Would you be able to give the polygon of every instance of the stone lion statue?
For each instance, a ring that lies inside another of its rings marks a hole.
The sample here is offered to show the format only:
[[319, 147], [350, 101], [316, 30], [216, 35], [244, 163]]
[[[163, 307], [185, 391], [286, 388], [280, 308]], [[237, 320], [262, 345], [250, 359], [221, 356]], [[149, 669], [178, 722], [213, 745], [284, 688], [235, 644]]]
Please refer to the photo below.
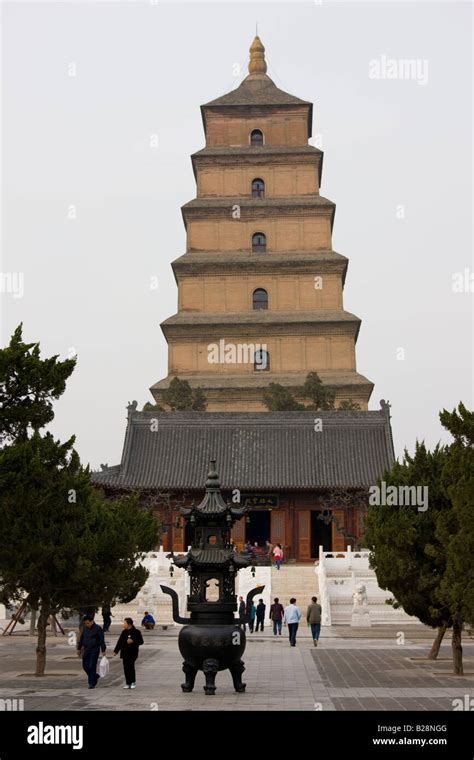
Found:
[[368, 612], [367, 605], [368, 607], [368, 602], [366, 590], [366, 586], [362, 583], [358, 583], [353, 594], [353, 612], [360, 613], [364, 613]]

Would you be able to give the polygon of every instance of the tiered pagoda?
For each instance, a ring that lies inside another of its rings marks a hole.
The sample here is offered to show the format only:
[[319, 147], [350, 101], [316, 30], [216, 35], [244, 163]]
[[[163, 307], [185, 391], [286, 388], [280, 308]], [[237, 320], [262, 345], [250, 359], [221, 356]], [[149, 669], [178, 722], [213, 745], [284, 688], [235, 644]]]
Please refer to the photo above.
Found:
[[[134, 490], [161, 518], [164, 548], [185, 552], [192, 538], [177, 508], [189, 506], [203, 485], [203, 473], [209, 460], [218, 458], [224, 498], [248, 508], [248, 519], [236, 522], [231, 537], [240, 550], [245, 542], [283, 544], [286, 558], [304, 562], [317, 558], [320, 546], [329, 551], [358, 546], [369, 489], [395, 461], [388, 403], [382, 401], [380, 410], [367, 410], [373, 384], [356, 372], [355, 349], [360, 320], [343, 309], [343, 291], [348, 259], [331, 249], [335, 204], [320, 195], [323, 152], [307, 144], [312, 130], [312, 104], [281, 91], [268, 76], [263, 45], [257, 36], [251, 45], [248, 77], [233, 91], [201, 107], [207, 146], [192, 157], [198, 196], [182, 208], [187, 235], [187, 251], [172, 263], [178, 286], [178, 312], [161, 325], [169, 346], [169, 375], [150, 388], [157, 404], [166, 408], [162, 394], [175, 376], [203, 389], [207, 402], [206, 412], [139, 411], [137, 402], [129, 403], [127, 427], [121, 463], [94, 474], [94, 479], [111, 497]], [[315, 371], [335, 396], [335, 411], [267, 412], [262, 395], [270, 383], [279, 383], [298, 396], [308, 373]], [[338, 410], [342, 401], [353, 401], [359, 410]]]
[[208, 401], [207, 411], [264, 411], [262, 395], [269, 382], [282, 384], [297, 396], [309, 371], [316, 371], [325, 385], [335, 392], [336, 407], [342, 400], [352, 400], [365, 410], [374, 385], [356, 371], [355, 347], [361, 320], [343, 309], [343, 291], [348, 259], [332, 250], [332, 230], [336, 204], [320, 195], [323, 153], [307, 143], [312, 133], [312, 104], [280, 90], [268, 75], [262, 42], [256, 36], [250, 48], [249, 72], [238, 88], [200, 107], [207, 146], [192, 156], [198, 196], [181, 208], [187, 235], [186, 253], [172, 263], [178, 287], [178, 312], [161, 325], [169, 347], [169, 372], [167, 378], [152, 385], [151, 391], [157, 403], [163, 403], [163, 392], [175, 376], [203, 389]]

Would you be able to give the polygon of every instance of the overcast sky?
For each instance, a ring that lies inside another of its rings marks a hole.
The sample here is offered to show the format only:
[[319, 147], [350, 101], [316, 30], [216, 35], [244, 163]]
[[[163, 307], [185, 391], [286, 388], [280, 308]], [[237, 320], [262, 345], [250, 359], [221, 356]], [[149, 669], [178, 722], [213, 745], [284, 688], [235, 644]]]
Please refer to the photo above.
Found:
[[[473, 273], [471, 228], [472, 180], [471, 3], [337, 3], [331, 2], [251, 3], [157, 2], [3, 3], [2, 116], [2, 273], [23, 273], [23, 292], [1, 294], [2, 345], [22, 320], [25, 340], [40, 340], [44, 355], [78, 353], [78, 365], [59, 404], [51, 430], [62, 439], [77, 434], [77, 448], [84, 462], [116, 464], [121, 458], [127, 402], [137, 398], [140, 408], [151, 396], [147, 388], [167, 374], [167, 345], [158, 325], [177, 308], [177, 289], [169, 263], [186, 251], [180, 206], [196, 196], [190, 154], [205, 145], [199, 106], [236, 87], [243, 77], [257, 20], [271, 75], [278, 87], [314, 103], [313, 133], [325, 153], [321, 194], [337, 203], [332, 247], [350, 259], [344, 295], [345, 308], [363, 319], [357, 346], [357, 370], [376, 383], [369, 408], [379, 408], [379, 398], [390, 399], [396, 452], [413, 448], [417, 436], [431, 446], [444, 437], [437, 412], [463, 401], [472, 408], [472, 291], [453, 292], [453, 273]], [[407, 79], [405, 60], [415, 61]], [[156, 276], [158, 289], [149, 287]], [[157, 134], [158, 148], [150, 146]]]

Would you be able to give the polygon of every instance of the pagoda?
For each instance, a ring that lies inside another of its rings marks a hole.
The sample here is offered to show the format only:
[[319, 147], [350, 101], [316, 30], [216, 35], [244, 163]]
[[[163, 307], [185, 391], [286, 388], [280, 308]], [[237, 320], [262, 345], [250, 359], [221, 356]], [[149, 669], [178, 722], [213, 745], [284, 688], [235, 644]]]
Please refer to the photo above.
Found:
[[365, 410], [374, 385], [356, 371], [355, 347], [361, 320], [343, 309], [343, 289], [349, 260], [332, 249], [332, 231], [336, 204], [320, 195], [323, 152], [307, 143], [312, 133], [312, 104], [279, 89], [268, 75], [264, 47], [258, 35], [252, 42], [247, 76], [236, 89], [200, 107], [207, 146], [191, 156], [198, 195], [181, 208], [187, 235], [186, 252], [172, 263], [178, 289], [178, 312], [161, 324], [168, 346], [168, 376], [150, 387], [156, 403], [163, 404], [163, 394], [175, 376], [188, 381], [192, 388], [201, 387], [206, 395], [208, 411], [264, 411], [263, 394], [270, 383], [280, 383], [298, 397], [308, 372], [316, 371], [324, 384], [335, 393], [335, 405], [351, 400]]
[[[138, 409], [137, 401], [128, 404], [126, 429], [121, 462], [92, 475], [95, 483], [111, 498], [133, 491], [155, 512], [163, 527], [162, 542], [165, 549], [184, 553], [193, 542], [192, 523], [178, 509], [189, 506], [203, 486], [203, 474], [210, 459], [218, 458], [223, 500], [248, 507], [247, 517], [232, 524], [231, 539], [240, 552], [247, 541], [265, 551], [266, 543], [283, 545], [286, 559], [304, 564], [318, 558], [320, 550], [338, 552], [361, 545], [369, 489], [392, 467], [395, 459], [388, 402], [382, 399], [378, 410], [367, 409], [373, 384], [356, 371], [355, 347], [361, 320], [343, 309], [343, 289], [349, 260], [331, 248], [335, 205], [320, 195], [323, 152], [307, 143], [312, 133], [312, 104], [280, 90], [268, 76], [263, 44], [257, 36], [250, 47], [249, 73], [235, 90], [201, 107], [207, 146], [192, 156], [198, 196], [182, 208], [187, 237], [186, 252], [172, 263], [178, 287], [178, 312], [161, 325], [168, 344], [168, 375], [150, 388], [159, 408]], [[278, 383], [299, 399], [308, 373], [316, 372], [335, 398], [335, 409], [315, 411], [267, 411], [262, 398], [270, 383]], [[163, 396], [175, 376], [204, 391], [207, 401], [207, 411], [169, 411]], [[187, 559], [195, 564], [201, 555], [195, 546]]]

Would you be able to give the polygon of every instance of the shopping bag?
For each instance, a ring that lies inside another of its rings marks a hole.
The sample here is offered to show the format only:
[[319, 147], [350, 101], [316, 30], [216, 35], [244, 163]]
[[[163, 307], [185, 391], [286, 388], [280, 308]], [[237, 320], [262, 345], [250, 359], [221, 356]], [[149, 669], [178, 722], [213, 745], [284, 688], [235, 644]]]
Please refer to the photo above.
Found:
[[105, 655], [101, 658], [99, 665], [99, 674], [101, 678], [104, 678], [109, 672], [110, 666], [109, 661]]

